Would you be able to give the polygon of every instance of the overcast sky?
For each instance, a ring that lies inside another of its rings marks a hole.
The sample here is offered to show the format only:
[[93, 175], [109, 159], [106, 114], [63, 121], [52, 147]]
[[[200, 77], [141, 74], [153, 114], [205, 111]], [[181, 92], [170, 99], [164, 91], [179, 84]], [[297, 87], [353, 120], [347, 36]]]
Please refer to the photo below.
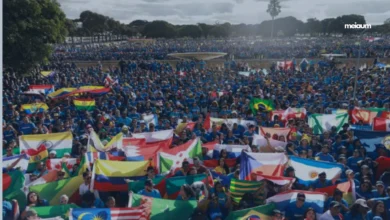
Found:
[[[115, 0], [111, 1], [105, 0], [58, 0], [69, 19], [79, 18], [80, 13], [85, 10], [90, 10], [113, 18], [119, 20], [124, 23], [128, 23], [134, 20], [139, 19], [151, 21], [154, 20], [165, 20], [174, 24], [192, 24], [201, 22], [210, 24], [228, 22], [235, 24], [241, 23], [252, 24], [259, 23], [270, 18], [266, 11], [269, 0]], [[322, 19], [330, 17], [335, 17], [346, 14], [357, 14], [364, 15], [368, 24], [381, 24], [388, 18], [390, 18], [390, 0], [281, 0], [282, 11], [279, 17], [293, 16], [301, 20], [305, 21], [309, 18], [313, 18]]]

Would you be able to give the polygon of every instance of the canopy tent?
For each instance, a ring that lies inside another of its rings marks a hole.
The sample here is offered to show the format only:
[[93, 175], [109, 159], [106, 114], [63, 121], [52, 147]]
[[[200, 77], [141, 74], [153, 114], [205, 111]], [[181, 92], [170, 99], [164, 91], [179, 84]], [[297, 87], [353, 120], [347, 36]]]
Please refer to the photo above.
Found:
[[225, 56], [228, 53], [210, 52], [191, 52], [187, 53], [172, 53], [167, 55], [173, 57], [180, 59], [186, 59], [205, 60], [209, 60]]

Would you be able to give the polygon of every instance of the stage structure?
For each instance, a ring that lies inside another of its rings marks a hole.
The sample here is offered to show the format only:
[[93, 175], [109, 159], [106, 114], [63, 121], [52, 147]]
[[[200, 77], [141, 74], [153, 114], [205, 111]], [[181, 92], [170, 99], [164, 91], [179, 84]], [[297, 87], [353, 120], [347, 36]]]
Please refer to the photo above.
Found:
[[167, 55], [173, 57], [180, 59], [187, 59], [192, 60], [190, 59], [201, 60], [209, 60], [222, 57], [226, 55], [227, 55], [227, 53], [211, 52], [191, 52], [187, 53], [172, 53]]

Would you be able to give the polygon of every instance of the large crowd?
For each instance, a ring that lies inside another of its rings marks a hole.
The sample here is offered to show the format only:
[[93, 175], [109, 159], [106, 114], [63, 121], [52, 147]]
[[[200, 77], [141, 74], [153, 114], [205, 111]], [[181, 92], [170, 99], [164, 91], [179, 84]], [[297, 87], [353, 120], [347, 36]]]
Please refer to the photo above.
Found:
[[361, 57], [375, 58], [376, 57], [390, 57], [390, 39], [386, 38], [380, 38], [374, 41], [369, 38], [358, 37], [344, 38], [325, 37], [317, 38], [302, 37], [300, 38], [295, 38], [280, 39], [276, 41], [263, 40], [255, 38], [241, 39], [182, 39], [164, 40], [160, 39], [152, 41], [132, 41], [113, 44], [114, 43], [106, 43], [84, 44], [75, 46], [71, 44], [69, 45], [60, 45], [56, 46], [52, 59], [62, 61], [88, 61], [111, 60], [161, 60], [174, 59], [167, 54], [174, 53], [199, 52], [223, 52], [233, 56], [237, 59], [281, 59], [294, 57], [319, 58], [323, 53], [344, 54], [350, 58], [357, 58], [359, 53], [359, 42], [362, 42], [360, 53]]
[[[105, 145], [116, 135], [122, 131], [124, 137], [130, 137], [134, 134], [176, 129], [181, 122], [195, 122], [195, 127], [183, 129], [174, 135], [170, 148], [180, 146], [198, 137], [205, 144], [214, 142], [224, 145], [250, 145], [251, 152], [259, 152], [261, 146], [252, 144], [254, 136], [260, 134], [259, 127], [281, 128], [286, 127], [294, 128], [296, 133], [288, 137], [286, 148], [273, 150], [297, 157], [343, 164], [344, 168], [340, 178], [335, 182], [326, 181], [326, 173], [320, 173], [316, 182], [307, 186], [295, 179], [292, 185], [279, 187], [268, 180], [267, 194], [262, 196], [264, 205], [266, 199], [287, 190], [303, 190], [285, 210], [273, 210], [272, 219], [300, 220], [340, 220], [390, 220], [390, 182], [385, 174], [378, 175], [376, 159], [380, 156], [388, 157], [389, 149], [379, 142], [375, 155], [367, 155], [360, 142], [347, 127], [353, 126], [351, 121], [345, 124], [342, 130], [333, 129], [316, 136], [308, 124], [307, 117], [316, 113], [332, 113], [334, 109], [382, 108], [390, 112], [390, 72], [377, 69], [359, 71], [355, 101], [354, 96], [354, 85], [355, 69], [346, 67], [322, 68], [315, 66], [299, 71], [293, 69], [281, 70], [274, 66], [266, 73], [254, 69], [248, 77], [237, 73], [246, 68], [241, 62], [227, 61], [222, 69], [210, 67], [203, 61], [181, 61], [175, 66], [157, 61], [167, 59], [167, 53], [204, 51], [211, 52], [228, 52], [238, 58], [255, 58], [318, 57], [324, 50], [328, 53], [347, 53], [349, 57], [357, 57], [358, 47], [353, 40], [324, 38], [271, 43], [253, 40], [157, 40], [150, 45], [127, 43], [112, 45], [71, 47], [66, 45], [58, 46], [49, 65], [41, 65], [29, 75], [18, 76], [10, 70], [3, 74], [3, 158], [21, 154], [19, 147], [19, 135], [46, 134], [71, 131], [74, 137], [71, 152], [65, 157], [81, 159], [89, 149], [89, 129], [93, 128]], [[213, 185], [201, 184], [201, 189], [210, 192], [202, 199], [197, 195], [198, 185], [183, 185], [176, 200], [199, 200], [199, 206], [207, 201], [206, 208], [196, 208], [190, 219], [225, 219], [230, 213], [260, 205], [254, 202], [258, 194], [245, 194], [239, 203], [235, 204], [230, 197], [229, 189], [215, 181]], [[54, 85], [54, 89], [104, 85], [112, 89], [109, 93], [101, 95], [80, 94], [86, 98], [95, 98], [96, 105], [93, 111], [76, 110], [71, 96], [63, 99], [55, 99], [42, 95], [25, 94], [30, 85]], [[127, 207], [127, 192], [101, 193], [89, 189], [92, 174], [90, 169], [82, 174], [84, 180], [79, 189], [81, 200], [78, 206], [85, 208], [102, 208]], [[182, 167], [169, 175], [183, 176], [214, 172], [227, 176], [232, 179], [237, 178], [240, 172], [240, 156], [236, 156], [236, 165], [228, 167], [224, 160], [228, 159], [226, 150], [222, 150], [216, 158], [219, 164], [213, 168], [203, 166], [203, 162], [209, 157], [205, 147], [203, 157], [183, 162]], [[350, 205], [343, 198], [343, 192], [336, 189], [332, 195], [327, 195], [323, 213], [315, 213], [314, 209], [305, 204], [306, 192], [331, 186], [347, 180], [354, 181], [355, 198]], [[290, 107], [307, 109], [306, 117], [284, 121], [270, 117], [270, 112], [260, 109], [256, 112], [251, 111], [250, 101], [254, 98], [271, 100], [277, 110], [284, 110]], [[31, 207], [42, 207], [50, 205], [47, 199], [41, 199], [38, 192], [30, 192], [26, 195], [27, 207], [20, 210], [22, 219], [35, 219], [39, 214]], [[157, 167], [150, 166], [144, 179], [144, 189], [135, 193], [156, 198], [164, 197], [154, 186], [152, 180], [160, 175]], [[365, 43], [361, 52], [364, 57], [383, 57], [390, 48], [389, 38], [378, 42]], [[203, 126], [207, 117], [256, 121], [256, 126], [213, 126], [208, 130]], [[44, 112], [29, 114], [19, 108], [22, 104], [44, 102], [50, 107]], [[73, 61], [92, 61], [119, 60], [119, 66], [103, 66], [100, 62], [87, 68], [80, 68]], [[33, 181], [44, 176], [48, 171], [44, 162], [27, 176]], [[3, 200], [3, 219], [12, 218], [14, 202]], [[149, 126], [142, 117], [151, 113], [157, 116], [157, 122]], [[296, 170], [286, 165], [285, 177], [294, 177]], [[62, 195], [60, 204], [67, 204], [70, 196]], [[54, 71], [52, 75], [46, 77], [41, 75], [42, 70]], [[108, 73], [115, 82], [104, 84]], [[123, 155], [120, 149], [113, 149], [110, 154]], [[2, 170], [11, 174], [16, 167], [7, 167]], [[58, 181], [64, 177], [64, 172], [59, 170]], [[50, 158], [56, 158], [55, 152], [50, 152]]]

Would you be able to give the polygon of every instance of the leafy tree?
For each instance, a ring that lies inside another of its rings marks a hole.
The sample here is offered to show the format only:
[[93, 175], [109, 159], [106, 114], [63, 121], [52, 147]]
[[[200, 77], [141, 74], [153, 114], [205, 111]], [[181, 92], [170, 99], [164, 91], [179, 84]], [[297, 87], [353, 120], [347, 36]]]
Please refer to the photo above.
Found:
[[182, 37], [189, 37], [198, 38], [202, 36], [202, 29], [197, 25], [182, 25], [178, 30], [179, 36]]
[[172, 38], [176, 36], [177, 35], [177, 31], [174, 25], [171, 24], [165, 21], [161, 21], [157, 20], [147, 24], [144, 28], [143, 33], [144, 36], [151, 38]]
[[275, 17], [276, 17], [280, 14], [281, 10], [281, 6], [279, 0], [270, 0], [269, 5], [268, 3], [267, 13], [269, 13], [272, 19], [272, 25], [271, 34], [271, 38], [273, 38], [274, 26], [274, 21]]
[[307, 21], [305, 25], [305, 32], [307, 33], [314, 34], [319, 33], [323, 30], [322, 29], [321, 21], [320, 21], [315, 18], [310, 18], [308, 19], [307, 20]]
[[210, 32], [213, 27], [214, 26], [203, 23], [198, 23], [199, 28], [200, 27], [202, 31], [203, 37], [207, 38], [208, 35], [210, 35]]
[[68, 34], [71, 38], [72, 39], [72, 43], [74, 43], [74, 36], [76, 36], [77, 32], [77, 25], [75, 21], [74, 23], [74, 21], [70, 19], [66, 19], [66, 27]]
[[49, 0], [41, 0], [37, 1], [25, 0], [3, 0], [3, 7], [4, 13], [3, 17], [4, 43], [4, 65], [11, 68], [18, 73], [22, 74], [27, 72], [37, 64], [47, 61], [51, 54], [52, 50], [51, 44], [63, 42], [67, 33], [66, 18], [57, 1]]
[[131, 22], [128, 26], [132, 28], [135, 31], [139, 33], [142, 33], [144, 29], [144, 28], [148, 23], [149, 25], [149, 22], [145, 20], [135, 20]]
[[215, 25], [210, 31], [210, 35], [211, 35], [215, 37], [228, 37], [230, 33], [228, 32], [231, 30], [229, 30], [227, 25]]

